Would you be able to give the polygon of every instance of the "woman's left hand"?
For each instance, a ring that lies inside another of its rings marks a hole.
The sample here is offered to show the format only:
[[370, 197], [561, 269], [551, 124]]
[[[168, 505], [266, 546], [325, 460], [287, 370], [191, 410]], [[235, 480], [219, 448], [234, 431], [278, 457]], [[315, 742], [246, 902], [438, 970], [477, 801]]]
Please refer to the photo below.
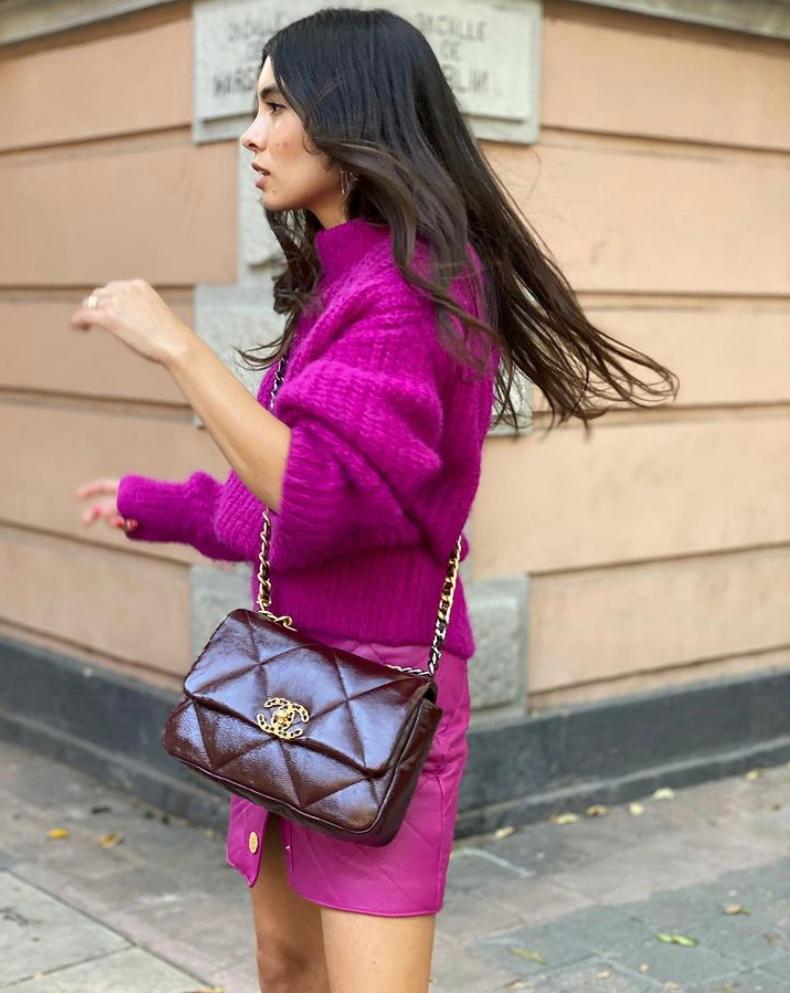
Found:
[[195, 332], [179, 319], [156, 291], [144, 279], [112, 281], [91, 291], [96, 299], [95, 305], [88, 309], [89, 297], [84, 298], [81, 307], [71, 316], [70, 323], [75, 329], [88, 330], [93, 326], [104, 328], [146, 359], [166, 365], [173, 360]]

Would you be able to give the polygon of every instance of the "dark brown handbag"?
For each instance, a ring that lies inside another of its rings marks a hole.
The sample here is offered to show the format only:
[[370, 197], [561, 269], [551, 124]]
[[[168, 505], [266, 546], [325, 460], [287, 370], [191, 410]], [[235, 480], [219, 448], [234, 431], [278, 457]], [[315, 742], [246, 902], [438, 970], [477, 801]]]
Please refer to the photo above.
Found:
[[[259, 570], [258, 610], [236, 608], [218, 625], [184, 679], [184, 695], [168, 715], [162, 734], [162, 746], [174, 757], [238, 795], [289, 819], [330, 835], [378, 847], [389, 843], [400, 828], [443, 711], [438, 705], [435, 677], [452, 603], [460, 555], [461, 535], [457, 540], [444, 581], [427, 670], [379, 662], [322, 643], [298, 633], [289, 615], [277, 616], [267, 609], [271, 602], [268, 556], [270, 523], [264, 507]], [[269, 407], [283, 378], [285, 354], [276, 371]]]

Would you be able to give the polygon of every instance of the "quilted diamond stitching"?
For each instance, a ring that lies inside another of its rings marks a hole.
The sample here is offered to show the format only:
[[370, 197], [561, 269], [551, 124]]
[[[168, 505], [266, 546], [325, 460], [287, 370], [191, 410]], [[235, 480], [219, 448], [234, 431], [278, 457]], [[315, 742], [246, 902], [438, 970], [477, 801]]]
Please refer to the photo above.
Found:
[[375, 806], [378, 806], [376, 794], [369, 780], [363, 777], [358, 777], [353, 783], [344, 783], [337, 787], [333, 787], [330, 791], [323, 796], [317, 798], [304, 805], [304, 809], [308, 810], [318, 804], [323, 802], [331, 796], [344, 790], [357, 786], [360, 782], [364, 782], [371, 794], [371, 798]]
[[204, 730], [200, 708], [196, 707], [193, 702], [192, 708], [200, 735], [200, 742], [202, 746], [204, 755], [207, 762], [211, 762], [211, 759], [208, 748], [206, 743]]
[[[326, 660], [333, 663], [332, 667], [327, 666], [327, 674], [331, 671], [339, 686], [338, 699], [330, 703], [322, 710], [314, 710], [311, 715], [311, 719], [318, 720], [331, 714], [342, 705], [347, 705], [351, 725], [358, 751], [363, 751], [360, 761], [366, 767], [369, 760], [365, 752], [364, 745], [351, 702], [375, 691], [379, 691], [402, 681], [402, 676], [387, 677], [377, 680], [373, 686], [368, 686], [350, 695], [341, 672], [338, 654], [332, 652]], [[246, 672], [252, 672], [257, 664], [265, 663], [306, 646], [300, 645], [292, 645], [277, 653], [262, 658], [255, 640], [255, 630], [248, 612], [244, 616], [252, 655], [259, 662], [249, 661]], [[237, 674], [226, 674], [205, 686], [202, 693], [206, 693], [220, 686], [227, 680]], [[254, 744], [249, 748], [226, 761], [230, 762], [247, 754], [255, 748]], [[312, 643], [320, 647], [328, 647], [317, 641]], [[336, 757], [335, 761], [348, 761]]]
[[367, 757], [365, 751], [363, 739], [361, 735], [351, 706], [347, 688], [344, 682], [337, 656], [333, 653], [332, 658], [340, 685], [346, 698], [344, 701], [347, 707], [352, 727], [358, 744], [361, 748], [361, 764], [367, 768]]
[[290, 793], [294, 798], [297, 805], [301, 806], [302, 800], [294, 778], [290, 762], [289, 751], [289, 747], [287, 743], [279, 739], [276, 739], [280, 747], [281, 753], [286, 772], [290, 781]]
[[232, 756], [228, 758], [218, 766], [213, 766], [213, 769], [216, 773], [225, 768], [231, 763], [245, 757], [255, 750], [276, 742], [278, 739], [267, 736], [253, 742], [253, 744]]

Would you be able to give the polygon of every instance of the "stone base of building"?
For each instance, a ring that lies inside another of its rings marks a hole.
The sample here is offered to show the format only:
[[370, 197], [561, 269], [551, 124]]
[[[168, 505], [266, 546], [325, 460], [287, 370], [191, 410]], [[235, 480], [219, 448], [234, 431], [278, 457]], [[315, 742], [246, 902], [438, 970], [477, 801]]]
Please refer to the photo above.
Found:
[[[505, 825], [517, 826], [548, 818], [553, 812], [581, 811], [592, 803], [611, 805], [650, 795], [657, 787], [680, 787], [790, 760], [790, 672], [769, 671], [614, 699], [469, 728], [469, 760], [460, 792], [456, 839], [489, 832]], [[227, 813], [227, 792], [172, 758], [161, 746], [160, 731], [179, 695], [48, 650], [0, 638], [0, 737], [58, 758], [169, 813], [224, 831]]]

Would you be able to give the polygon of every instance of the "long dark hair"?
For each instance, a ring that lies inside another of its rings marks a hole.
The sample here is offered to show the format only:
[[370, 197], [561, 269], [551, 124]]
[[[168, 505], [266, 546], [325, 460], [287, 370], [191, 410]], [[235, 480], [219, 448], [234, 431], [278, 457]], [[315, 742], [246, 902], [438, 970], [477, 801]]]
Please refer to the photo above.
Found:
[[[404, 278], [435, 301], [439, 321], [455, 354], [447, 312], [496, 342], [502, 353], [495, 383], [495, 426], [503, 421], [519, 431], [519, 417], [511, 395], [517, 369], [543, 393], [551, 409], [549, 429], [575, 415], [588, 431], [590, 420], [608, 411], [593, 400], [624, 401], [638, 407], [637, 388], [654, 397], [676, 396], [680, 384], [674, 373], [650, 357], [619, 342], [589, 322], [566, 278], [479, 150], [430, 44], [421, 32], [401, 16], [384, 9], [325, 8], [282, 27], [263, 47], [258, 74], [269, 56], [278, 86], [300, 117], [310, 141], [340, 167], [359, 176], [346, 199], [346, 215], [388, 224], [391, 232], [393, 256]], [[249, 368], [267, 367], [278, 360], [289, 344], [296, 317], [313, 301], [320, 265], [312, 242], [321, 225], [309, 210], [264, 211], [284, 253], [287, 266], [274, 281], [274, 312], [288, 315], [283, 335], [274, 343], [257, 347], [275, 349], [265, 360], [236, 348]], [[468, 270], [467, 241], [476, 249], [485, 270], [482, 321], [462, 308], [448, 291], [451, 280]], [[434, 262], [430, 280], [410, 267], [417, 234], [428, 240]], [[647, 384], [625, 368], [621, 359], [657, 372], [661, 386]]]

